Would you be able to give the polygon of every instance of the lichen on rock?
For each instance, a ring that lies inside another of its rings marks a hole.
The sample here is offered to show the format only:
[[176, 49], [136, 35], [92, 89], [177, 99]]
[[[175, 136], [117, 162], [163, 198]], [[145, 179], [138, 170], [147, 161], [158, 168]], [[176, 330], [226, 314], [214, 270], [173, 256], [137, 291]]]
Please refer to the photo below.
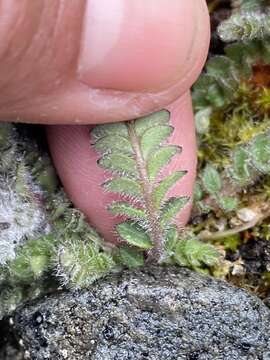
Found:
[[113, 360], [172, 359], [185, 360], [264, 360], [269, 359], [270, 351], [269, 329], [270, 325], [270, 311], [259, 299], [243, 290], [231, 286], [224, 282], [178, 267], [148, 267], [135, 272], [128, 270], [116, 275], [111, 275], [95, 283], [90, 290], [56, 293], [28, 304], [18, 309], [14, 317], [14, 329], [21, 338], [29, 355], [32, 360], [52, 359], [57, 360]]

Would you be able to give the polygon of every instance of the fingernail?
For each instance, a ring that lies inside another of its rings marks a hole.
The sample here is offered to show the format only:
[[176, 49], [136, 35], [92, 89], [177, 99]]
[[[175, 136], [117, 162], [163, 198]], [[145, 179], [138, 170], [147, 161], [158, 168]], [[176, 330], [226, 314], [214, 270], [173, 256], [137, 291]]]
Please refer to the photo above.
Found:
[[144, 91], [164, 89], [177, 82], [186, 69], [186, 63], [192, 61], [192, 44], [196, 28], [194, 13], [197, 0], [182, 1], [176, 0], [128, 0], [113, 0], [108, 6], [108, 0], [87, 0], [82, 34], [81, 47], [77, 71], [79, 80], [90, 87], [94, 88], [124, 91]]
[[92, 87], [110, 87], [111, 83], [113, 83], [113, 68], [109, 61], [120, 38], [123, 24], [124, 6], [124, 2], [115, 0], [111, 2], [109, 6], [107, 0], [89, 0], [86, 5], [81, 44], [81, 48], [78, 66], [78, 76], [81, 81]]

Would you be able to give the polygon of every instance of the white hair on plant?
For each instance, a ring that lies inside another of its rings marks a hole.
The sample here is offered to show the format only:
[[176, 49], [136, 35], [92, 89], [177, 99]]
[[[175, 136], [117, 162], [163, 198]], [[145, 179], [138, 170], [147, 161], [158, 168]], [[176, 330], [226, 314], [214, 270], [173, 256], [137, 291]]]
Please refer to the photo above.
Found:
[[45, 214], [40, 205], [36, 202], [28, 200], [21, 196], [7, 183], [8, 179], [1, 178], [0, 197], [0, 265], [4, 264], [9, 260], [15, 259], [16, 253], [16, 248], [24, 243], [26, 239], [32, 238], [38, 235], [42, 227], [44, 230], [44, 225], [46, 221]]

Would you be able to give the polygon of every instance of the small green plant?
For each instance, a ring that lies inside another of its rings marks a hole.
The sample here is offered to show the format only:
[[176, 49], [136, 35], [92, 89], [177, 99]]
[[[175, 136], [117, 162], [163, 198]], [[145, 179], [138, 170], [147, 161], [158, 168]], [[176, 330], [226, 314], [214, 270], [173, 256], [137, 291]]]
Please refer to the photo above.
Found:
[[[235, 254], [250, 237], [269, 240], [269, 231], [270, 167], [269, 163], [270, 153], [270, 72], [269, 0], [232, 0], [224, 6], [232, 15], [219, 25], [218, 32], [223, 42], [234, 42], [225, 46], [221, 43], [218, 56], [210, 57], [204, 72], [193, 89], [193, 100], [198, 137], [199, 153], [198, 179], [195, 193], [192, 221], [185, 230], [178, 226], [177, 218], [190, 199], [183, 197], [168, 197], [169, 190], [186, 175], [185, 168], [166, 176], [166, 166], [177, 156], [181, 156], [181, 148], [168, 142], [173, 129], [170, 123], [170, 113], [165, 110], [134, 121], [97, 126], [91, 133], [92, 144], [100, 155], [99, 164], [108, 175], [108, 180], [102, 185], [104, 190], [116, 194], [117, 200], [109, 205], [108, 211], [120, 218], [116, 231], [122, 242], [117, 246], [110, 246], [86, 221], [80, 211], [74, 209], [59, 186], [50, 160], [24, 132], [23, 127], [0, 123], [0, 318], [14, 310], [21, 302], [61, 287], [76, 288], [90, 287], [94, 281], [110, 272], [116, 272], [124, 267], [135, 268], [153, 262], [186, 266], [198, 271], [209, 271], [218, 276], [228, 275], [233, 263], [219, 261], [219, 250]], [[209, 6], [212, 13], [226, 2], [209, 0]], [[269, 272], [265, 267], [262, 282]]]
[[186, 171], [181, 169], [165, 177], [163, 171], [170, 162], [174, 156], [180, 155], [182, 149], [175, 145], [171, 145], [166, 142], [172, 133], [174, 128], [170, 125], [170, 112], [163, 110], [152, 115], [129, 122], [97, 126], [92, 132], [93, 146], [102, 155], [98, 163], [101, 167], [112, 174], [113, 178], [103, 184], [104, 189], [113, 193], [117, 193], [122, 196], [121, 200], [110, 204], [108, 210], [115, 215], [123, 216], [127, 219], [116, 226], [116, 230], [121, 239], [138, 250], [147, 251], [147, 261], [160, 263], [165, 261], [167, 257], [166, 250], [166, 243], [171, 235], [175, 230], [175, 220], [177, 216], [190, 200], [188, 197], [166, 197], [168, 191], [186, 175]]
[[[166, 199], [166, 192], [187, 173], [179, 170], [165, 178], [163, 171], [173, 157], [181, 154], [181, 148], [165, 143], [174, 129], [169, 125], [169, 113], [164, 110], [148, 117], [131, 122], [98, 126], [92, 132], [95, 146], [102, 154], [99, 164], [107, 171], [112, 170], [113, 175], [103, 186], [104, 190], [119, 194], [122, 199], [110, 205], [109, 209], [113, 214], [125, 216], [127, 220], [117, 225], [117, 231], [125, 243], [118, 246], [110, 246], [87, 222], [81, 212], [73, 207], [59, 187], [50, 162], [46, 155], [41, 154], [35, 143], [22, 133], [13, 125], [0, 124], [0, 145], [1, 149], [0, 170], [0, 289], [0, 318], [12, 311], [23, 301], [54, 290], [60, 286], [70, 288], [87, 288], [96, 280], [110, 272], [116, 272], [125, 267], [132, 268], [145, 265], [145, 251], [149, 260], [154, 261], [188, 266], [197, 270], [212, 264], [217, 258], [217, 252], [213, 247], [195, 240], [193, 236], [182, 233], [174, 223], [174, 219], [189, 200], [185, 197]], [[184, 240], [185, 247], [178, 245]], [[12, 243], [15, 238], [18, 243]]]

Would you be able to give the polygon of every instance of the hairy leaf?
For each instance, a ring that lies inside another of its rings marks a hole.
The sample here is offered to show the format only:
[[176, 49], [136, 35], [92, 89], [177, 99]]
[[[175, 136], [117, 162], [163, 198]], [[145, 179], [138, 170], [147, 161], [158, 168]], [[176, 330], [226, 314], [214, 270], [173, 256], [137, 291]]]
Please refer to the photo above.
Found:
[[95, 142], [100, 139], [106, 136], [111, 135], [120, 135], [124, 137], [128, 137], [128, 133], [126, 125], [122, 122], [123, 123], [112, 123], [95, 126], [91, 132], [91, 136], [92, 138]]
[[215, 56], [208, 61], [207, 66], [207, 72], [210, 76], [221, 77], [228, 75], [233, 64], [232, 60], [224, 56]]
[[142, 153], [145, 160], [147, 159], [149, 155], [159, 147], [163, 141], [164, 141], [172, 134], [173, 130], [174, 129], [170, 126], [166, 126], [162, 125], [164, 126], [157, 126], [149, 129], [142, 135], [140, 144], [141, 146]]
[[148, 234], [145, 231], [145, 230], [138, 226], [138, 225], [131, 222], [123, 222], [125, 223], [117, 224], [116, 228], [120, 236], [129, 244], [140, 248], [145, 250], [150, 249], [154, 246], [153, 245]]
[[247, 151], [242, 147], [240, 147], [234, 151], [232, 158], [233, 166], [231, 174], [234, 180], [243, 185], [249, 180], [250, 180], [251, 175], [250, 162], [250, 156]]
[[176, 246], [179, 240], [179, 236], [178, 229], [175, 227], [177, 226], [171, 226], [166, 232], [166, 249], [169, 254], [170, 255], [174, 253], [175, 249]]
[[[182, 149], [175, 145], [164, 145], [174, 130], [169, 124], [170, 114], [167, 109], [124, 124], [126, 128], [121, 127], [117, 133], [117, 126], [113, 125], [106, 129], [106, 125], [96, 131], [92, 136], [97, 140], [95, 148], [103, 153], [98, 165], [118, 176], [107, 181], [102, 186], [107, 190], [127, 197], [110, 205], [109, 210], [115, 215], [125, 216], [128, 220], [116, 226], [117, 231], [121, 238], [129, 244], [144, 249], [156, 248], [153, 254], [156, 258], [164, 256], [164, 246], [168, 228], [175, 215], [179, 212], [188, 200], [187, 198], [172, 199], [165, 201], [167, 192], [185, 175], [187, 171], [178, 171], [165, 177], [157, 184], [158, 178], [163, 170], [170, 162], [175, 155], [180, 153]], [[134, 199], [139, 202], [138, 207], [131, 203]]]
[[160, 110], [162, 111], [157, 112], [141, 118], [137, 119], [135, 123], [135, 129], [138, 136], [141, 137], [145, 131], [153, 127], [155, 127], [159, 125], [165, 125], [169, 124], [170, 115], [169, 111], [165, 110]]
[[140, 267], [144, 265], [144, 257], [143, 253], [138, 251], [138, 249], [133, 248], [129, 246], [122, 246], [119, 248], [118, 255], [120, 263], [129, 268], [135, 268]]
[[156, 206], [159, 208], [164, 200], [165, 196], [171, 187], [177, 183], [187, 172], [185, 171], [177, 171], [168, 176], [157, 185], [153, 192], [153, 200]]
[[110, 180], [103, 184], [103, 186], [106, 190], [114, 193], [118, 193], [123, 195], [128, 196], [134, 197], [138, 199], [141, 199], [143, 195], [141, 186], [139, 182], [129, 178], [123, 177], [119, 177], [114, 179]]
[[103, 156], [98, 162], [99, 165], [105, 169], [117, 174], [129, 176], [138, 179], [138, 176], [139, 177], [136, 166], [136, 161], [130, 157], [126, 156], [127, 155], [115, 154], [110, 154]]
[[222, 181], [220, 176], [216, 168], [211, 165], [207, 165], [204, 170], [202, 176], [202, 180], [204, 187], [210, 194], [214, 194], [219, 192], [221, 190], [222, 186]]
[[212, 245], [201, 242], [195, 238], [179, 241], [178, 245], [177, 245], [174, 257], [179, 264], [183, 266], [187, 266], [196, 269], [203, 265], [212, 266], [216, 264], [219, 258], [219, 254], [216, 249]]
[[111, 204], [108, 208], [113, 215], [116, 215], [125, 216], [131, 219], [138, 220], [142, 220], [146, 221], [147, 219], [147, 214], [145, 210], [133, 207], [132, 205], [126, 202], [122, 201], [116, 201]]
[[202, 200], [203, 196], [203, 190], [199, 182], [197, 181], [195, 185], [193, 197], [194, 201], [197, 202], [201, 200]]
[[85, 243], [80, 240], [76, 240], [69, 243], [66, 243], [64, 247], [60, 248], [57, 260], [59, 262], [57, 275], [62, 281], [62, 283], [74, 288], [84, 288], [90, 286], [94, 281], [108, 273], [115, 265], [112, 257], [108, 254], [104, 252], [100, 252], [93, 243]]
[[183, 197], [175, 198], [177, 197], [172, 197], [166, 201], [162, 209], [161, 213], [160, 222], [162, 226], [167, 226], [183, 208], [186, 205], [190, 198], [188, 197]]
[[147, 166], [148, 174], [150, 181], [153, 181], [162, 169], [167, 165], [168, 165], [172, 158], [172, 157], [181, 152], [181, 148], [177, 146], [171, 145], [170, 146], [162, 147], [151, 155], [150, 156], [148, 160]]
[[217, 201], [219, 205], [225, 212], [229, 212], [235, 210], [237, 207], [238, 203], [238, 199], [236, 198], [226, 196], [222, 196], [217, 198]]
[[252, 142], [249, 147], [250, 152], [254, 166], [260, 171], [264, 173], [269, 173], [270, 171], [270, 135], [268, 134], [263, 134], [256, 136]]
[[133, 154], [133, 149], [129, 139], [126, 138], [120, 135], [114, 135], [116, 134], [112, 135], [106, 136], [97, 141], [94, 145], [94, 146], [96, 150], [102, 153], [115, 152], [119, 153]]

